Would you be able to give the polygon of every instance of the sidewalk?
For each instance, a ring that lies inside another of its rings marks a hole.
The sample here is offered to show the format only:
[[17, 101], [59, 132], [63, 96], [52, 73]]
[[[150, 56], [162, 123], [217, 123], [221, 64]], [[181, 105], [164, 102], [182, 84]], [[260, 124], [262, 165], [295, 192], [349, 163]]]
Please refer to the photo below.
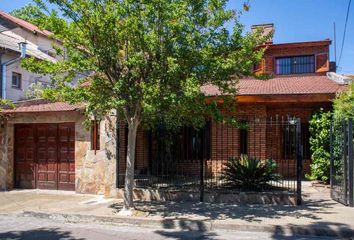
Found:
[[354, 208], [349, 208], [331, 200], [329, 196], [329, 189], [322, 187], [311, 187], [310, 182], [303, 182], [304, 202], [302, 206], [274, 206], [264, 205], [242, 206], [226, 204], [215, 204], [186, 202], [146, 203], [138, 202], [136, 216], [132, 217], [118, 217], [117, 212], [122, 208], [122, 201], [115, 199], [106, 199], [101, 196], [76, 194], [72, 192], [28, 190], [5, 192], [0, 192], [0, 214], [21, 215], [55, 219], [63, 221], [78, 222], [96, 222], [108, 224], [130, 224], [142, 226], [150, 226], [168, 229], [219, 230], [269, 231], [275, 234], [300, 235], [313, 235], [347, 237], [354, 236]]

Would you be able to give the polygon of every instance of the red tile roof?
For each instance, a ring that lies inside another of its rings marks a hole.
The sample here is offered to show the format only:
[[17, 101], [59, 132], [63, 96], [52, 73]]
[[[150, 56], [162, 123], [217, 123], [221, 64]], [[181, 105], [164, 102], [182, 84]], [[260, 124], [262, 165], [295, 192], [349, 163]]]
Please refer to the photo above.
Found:
[[42, 30], [36, 26], [28, 22], [13, 16], [5, 12], [0, 10], [0, 17], [9, 21], [16, 25], [34, 33], [38, 33], [48, 37], [49, 36], [53, 34], [51, 32], [46, 30]]
[[26, 101], [17, 103], [15, 108], [13, 109], [4, 109], [0, 111], [0, 113], [10, 114], [13, 113], [35, 113], [54, 112], [63, 112], [76, 111], [84, 108], [82, 107], [84, 106], [76, 105], [72, 105], [67, 103], [61, 102], [50, 102], [43, 100], [29, 100], [31, 101]]
[[[261, 80], [253, 78], [249, 78], [241, 79], [238, 84], [238, 95], [283, 95], [306, 94], [334, 94], [343, 90], [345, 86], [337, 84], [336, 82], [330, 79], [325, 76], [289, 76], [277, 77], [267, 80]], [[207, 85], [202, 87], [202, 91], [204, 92], [206, 96], [213, 96], [222, 95], [218, 88], [212, 85]]]

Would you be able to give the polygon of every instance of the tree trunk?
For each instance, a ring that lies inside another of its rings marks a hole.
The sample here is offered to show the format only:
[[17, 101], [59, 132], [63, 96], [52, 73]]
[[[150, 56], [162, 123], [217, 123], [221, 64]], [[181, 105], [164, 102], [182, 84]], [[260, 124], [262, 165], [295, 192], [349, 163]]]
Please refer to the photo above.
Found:
[[134, 175], [135, 157], [136, 143], [137, 131], [139, 123], [140, 122], [136, 120], [132, 120], [132, 121], [128, 123], [128, 142], [127, 149], [126, 170], [125, 181], [124, 202], [124, 209], [127, 210], [134, 208], [133, 196], [134, 180]]

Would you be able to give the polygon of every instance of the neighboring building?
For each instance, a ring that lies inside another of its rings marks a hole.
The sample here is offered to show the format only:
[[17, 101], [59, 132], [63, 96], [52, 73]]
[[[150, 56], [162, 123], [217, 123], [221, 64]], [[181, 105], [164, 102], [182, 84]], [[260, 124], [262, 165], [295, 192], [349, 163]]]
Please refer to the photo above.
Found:
[[[330, 70], [329, 51], [330, 39], [320, 41], [274, 44], [270, 41], [265, 45], [266, 49], [264, 59], [259, 65], [255, 66], [255, 73], [262, 76], [273, 76], [269, 79], [246, 78], [240, 80], [238, 87], [238, 108], [237, 117], [250, 125], [245, 131], [212, 121], [205, 127], [205, 139], [202, 149], [195, 147], [198, 137], [193, 129], [187, 128], [175, 135], [175, 139], [180, 139], [179, 148], [183, 161], [172, 162], [172, 170], [183, 169], [183, 178], [199, 174], [200, 160], [192, 158], [202, 151], [206, 159], [204, 174], [212, 178], [216, 176], [224, 162], [231, 156], [238, 156], [242, 153], [252, 155], [262, 159], [275, 158], [278, 162], [280, 168], [288, 167], [285, 177], [293, 178], [296, 160], [294, 156], [288, 157], [286, 151], [294, 147], [290, 140], [294, 133], [287, 129], [275, 126], [270, 132], [256, 124], [271, 118], [275, 121], [282, 118], [286, 120], [301, 118], [304, 162], [305, 171], [308, 172], [310, 163], [308, 123], [310, 115], [321, 108], [330, 109], [334, 98], [338, 92], [344, 90], [344, 85], [332, 79], [334, 74], [327, 74]], [[114, 113], [107, 116], [99, 122], [94, 121], [90, 131], [84, 129], [82, 125], [84, 118], [82, 108], [62, 103], [49, 103], [37, 100], [19, 104], [16, 109], [3, 111], [9, 117], [0, 127], [0, 189], [25, 188], [36, 188], [74, 190], [81, 193], [116, 195], [117, 186], [122, 184], [125, 167], [126, 145], [127, 131], [125, 125], [115, 130], [116, 124]], [[157, 140], [148, 132], [141, 130], [138, 133], [135, 168], [137, 176], [151, 176], [150, 181], [154, 181], [154, 168], [159, 169], [166, 167], [156, 156], [156, 148], [154, 144]], [[221, 94], [219, 90], [213, 86], [203, 86], [202, 90], [208, 98], [214, 98]], [[146, 178], [139, 178], [139, 182], [147, 182]], [[119, 137], [119, 145], [116, 144], [116, 133]], [[289, 139], [285, 138], [284, 131]], [[165, 179], [170, 177], [165, 175]]]
[[22, 100], [26, 98], [26, 92], [32, 84], [39, 84], [46, 85], [50, 84], [50, 77], [31, 73], [21, 67], [20, 61], [21, 59], [29, 56], [48, 61], [55, 61], [53, 47], [53, 41], [50, 37], [50, 32], [40, 29], [32, 24], [12, 16], [4, 12], [0, 11], [0, 83], [0, 98], [8, 99], [14, 101]]

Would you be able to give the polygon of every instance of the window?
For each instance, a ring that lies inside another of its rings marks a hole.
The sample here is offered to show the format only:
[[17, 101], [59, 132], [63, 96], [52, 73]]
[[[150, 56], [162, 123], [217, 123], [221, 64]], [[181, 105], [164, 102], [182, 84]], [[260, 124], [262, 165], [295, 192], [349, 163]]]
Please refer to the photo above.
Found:
[[[296, 159], [296, 147], [297, 143], [296, 130], [296, 125], [287, 124], [283, 126], [283, 139], [282, 158], [285, 159]], [[310, 138], [309, 125], [308, 123], [301, 123], [301, 141], [303, 158], [306, 159], [310, 159], [311, 155], [309, 139]]]
[[289, 74], [294, 74], [311, 73], [315, 72], [315, 59], [313, 55], [308, 55], [306, 56], [300, 56], [286, 57], [282, 57], [276, 58], [276, 74], [282, 75]]
[[14, 72], [12, 72], [12, 87], [14, 88], [21, 89], [21, 83], [22, 75], [18, 73]]
[[[240, 150], [240, 154], [243, 154], [247, 155], [248, 153], [248, 129], [246, 128], [240, 128], [239, 133], [239, 142]], [[245, 124], [247, 124], [247, 122], [242, 122]]]
[[283, 127], [283, 141], [282, 155], [283, 159], [296, 159], [296, 125], [289, 124], [285, 124]]
[[178, 161], [187, 162], [200, 161], [200, 159], [210, 159], [210, 140], [211, 142], [210, 135], [210, 123], [206, 123], [208, 124], [203, 128], [198, 131], [190, 127], [183, 127], [173, 143], [173, 151], [178, 160]]
[[91, 123], [91, 150], [94, 150], [96, 154], [97, 149], [98, 150], [100, 150], [100, 125], [99, 121], [95, 120], [92, 120]]

